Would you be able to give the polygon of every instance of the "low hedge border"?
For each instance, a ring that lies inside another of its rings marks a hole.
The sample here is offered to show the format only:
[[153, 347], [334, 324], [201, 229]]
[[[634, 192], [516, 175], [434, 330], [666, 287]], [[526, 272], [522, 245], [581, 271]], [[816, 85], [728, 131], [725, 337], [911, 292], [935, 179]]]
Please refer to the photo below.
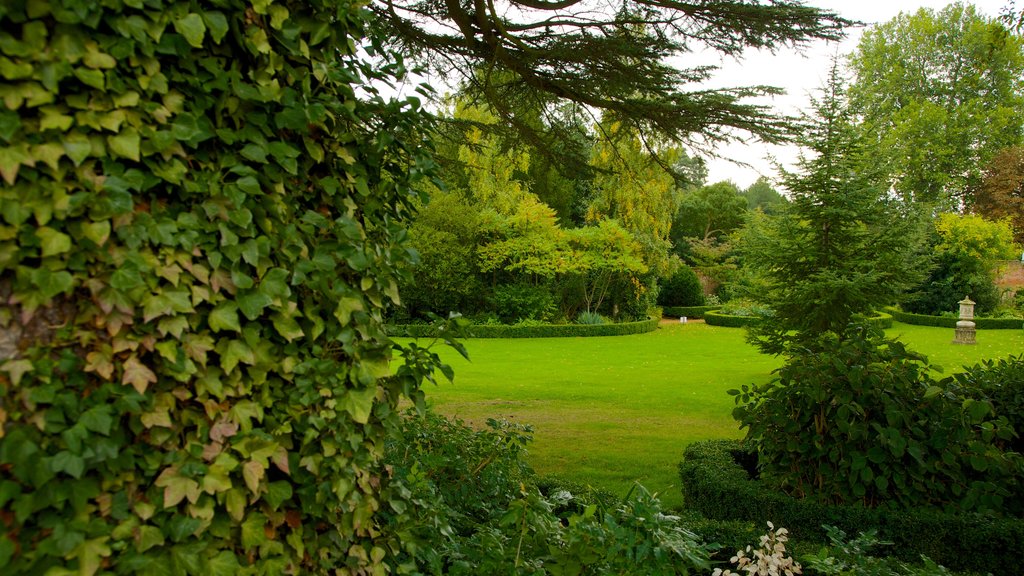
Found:
[[710, 311], [718, 310], [722, 307], [718, 305], [714, 306], [688, 306], [684, 307], [678, 306], [673, 307], [669, 306], [663, 308], [663, 316], [677, 318], [682, 317], [686, 317], [690, 319], [702, 319]]
[[726, 521], [745, 520], [762, 527], [768, 521], [790, 530], [794, 538], [823, 542], [827, 541], [822, 524], [837, 526], [851, 536], [875, 528], [881, 540], [892, 542], [893, 546], [880, 549], [882, 553], [888, 552], [904, 561], [917, 561], [922, 554], [950, 569], [1003, 573], [1008, 558], [1020, 558], [1024, 553], [1024, 519], [999, 518], [978, 514], [953, 514], [931, 509], [896, 510], [872, 509], [854, 506], [835, 506], [800, 500], [770, 489], [750, 478], [746, 468], [753, 467], [756, 456], [744, 449], [741, 441], [729, 440], [693, 442], [686, 450], [679, 471], [685, 504], [710, 519]]
[[704, 318], [705, 322], [709, 325], [728, 327], [744, 327], [752, 325], [762, 320], [762, 318], [753, 316], [741, 316], [724, 314], [718, 310], [705, 312]]
[[[886, 308], [886, 312], [890, 313], [897, 321], [908, 324], [925, 326], [942, 327], [955, 329], [958, 318], [909, 313], [893, 308]], [[1024, 329], [1024, 319], [1016, 318], [993, 318], [977, 317], [972, 320], [977, 329]]]
[[[652, 332], [658, 328], [660, 318], [653, 317], [647, 320], [623, 323], [614, 323], [595, 325], [573, 324], [550, 324], [534, 326], [496, 325], [470, 325], [464, 329], [464, 336], [471, 338], [530, 338], [620, 336]], [[435, 336], [436, 328], [431, 325], [391, 325], [387, 327], [388, 336], [399, 337], [426, 338]]]
[[[716, 310], [706, 312], [704, 318], [705, 322], [710, 325], [729, 327], [744, 327], [752, 325], [762, 320], [762, 318], [753, 316], [740, 316], [724, 314]], [[894, 316], [886, 312], [880, 312], [867, 320], [884, 330], [893, 327]]]

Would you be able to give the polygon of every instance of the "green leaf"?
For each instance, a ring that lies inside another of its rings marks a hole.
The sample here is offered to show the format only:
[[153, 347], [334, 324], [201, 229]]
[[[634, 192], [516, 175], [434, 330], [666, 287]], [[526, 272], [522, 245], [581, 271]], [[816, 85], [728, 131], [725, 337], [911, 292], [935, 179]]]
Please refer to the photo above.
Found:
[[68, 451], [61, 451], [54, 456], [50, 462], [52, 472], [64, 472], [77, 479], [80, 479], [85, 469], [85, 460], [80, 456], [75, 455]]
[[291, 485], [288, 481], [283, 481], [269, 482], [267, 492], [264, 496], [264, 498], [273, 510], [277, 510], [280, 505], [292, 497], [293, 493]]
[[27, 144], [21, 144], [16, 146], [0, 148], [0, 175], [9, 185], [13, 185], [16, 179], [21, 166], [24, 164], [31, 165], [32, 160], [27, 148]]
[[84, 84], [98, 90], [105, 90], [105, 79], [104, 74], [101, 70], [91, 69], [83, 67], [76, 67], [73, 74]]
[[88, 223], [82, 225], [83, 236], [100, 246], [104, 245], [109, 238], [111, 227], [110, 221], [106, 220], [100, 222]]
[[92, 145], [86, 136], [77, 132], [75, 132], [66, 136], [63, 141], [64, 148], [67, 155], [72, 161], [77, 168], [92, 152]]
[[251, 549], [259, 547], [267, 542], [267, 538], [265, 530], [266, 518], [264, 515], [257, 512], [251, 512], [242, 524], [240, 532], [242, 548], [247, 549]]
[[206, 31], [206, 26], [202, 17], [199, 14], [191, 13], [186, 16], [173, 22], [175, 30], [184, 37], [191, 46], [197, 48], [201, 48]]
[[362, 299], [357, 297], [345, 297], [340, 299], [334, 311], [334, 315], [343, 326], [349, 324], [351, 320], [351, 315], [355, 312], [364, 310], [364, 305]]
[[218, 332], [226, 330], [237, 332], [241, 331], [240, 321], [238, 315], [238, 306], [232, 301], [227, 301], [217, 306], [209, 315], [208, 320], [211, 330]]
[[164, 535], [160, 529], [154, 526], [145, 525], [138, 528], [138, 534], [136, 537], [136, 551], [143, 552], [157, 546], [161, 546], [165, 543], [165, 539]]
[[246, 462], [243, 466], [243, 477], [247, 486], [255, 495], [259, 495], [260, 491], [260, 483], [265, 474], [265, 468], [262, 463], [253, 460]]
[[87, 429], [105, 436], [109, 435], [113, 423], [113, 419], [110, 413], [112, 409], [110, 405], [102, 405], [91, 408], [82, 414], [79, 418], [79, 423]]
[[289, 342], [302, 337], [304, 333], [301, 327], [294, 318], [279, 313], [272, 315], [272, 322], [276, 331]]
[[229, 31], [229, 27], [227, 19], [223, 13], [216, 11], [202, 12], [202, 17], [207, 29], [215, 43], [219, 44]]
[[231, 373], [240, 362], [250, 365], [255, 363], [254, 355], [252, 350], [245, 342], [238, 340], [231, 340], [227, 345], [224, 353], [221, 358], [221, 365], [226, 373]]
[[272, 299], [261, 291], [257, 290], [238, 295], [236, 299], [239, 308], [246, 317], [250, 320], [255, 320], [261, 316], [263, 310], [273, 303]]
[[32, 278], [33, 282], [38, 288], [44, 298], [48, 300], [59, 294], [70, 291], [73, 286], [74, 282], [72, 275], [68, 272], [63, 270], [57, 272], [53, 272], [44, 268], [33, 270]]
[[232, 552], [228, 551], [223, 551], [207, 560], [204, 573], [209, 576], [234, 576], [242, 570], [238, 560]]
[[363, 389], [350, 389], [345, 392], [340, 405], [343, 409], [351, 415], [354, 421], [360, 424], [365, 424], [368, 422], [376, 394], [376, 387], [371, 386]]
[[116, 135], [108, 137], [107, 142], [110, 150], [117, 156], [123, 157], [135, 161], [140, 161], [140, 152], [141, 138], [138, 132], [134, 129], [128, 129]]
[[254, 143], [250, 143], [243, 148], [240, 152], [241, 155], [248, 160], [260, 163], [266, 163], [267, 155], [267, 151], [264, 147]]
[[15, 112], [7, 110], [0, 110], [0, 139], [9, 142], [13, 136], [21, 127], [21, 123], [20, 116]]
[[71, 238], [68, 235], [48, 227], [43, 226], [37, 229], [36, 234], [40, 239], [43, 257], [51, 256], [64, 253], [70, 251], [72, 246]]

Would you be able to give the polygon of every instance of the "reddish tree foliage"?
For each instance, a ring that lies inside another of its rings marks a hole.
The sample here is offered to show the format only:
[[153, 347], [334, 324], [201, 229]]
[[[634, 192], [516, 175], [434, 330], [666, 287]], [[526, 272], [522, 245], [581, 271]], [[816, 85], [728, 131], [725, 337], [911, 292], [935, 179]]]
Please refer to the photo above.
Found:
[[1015, 146], [1003, 150], [995, 155], [983, 175], [983, 181], [975, 196], [974, 209], [976, 213], [992, 220], [1010, 218], [1014, 233], [1014, 240], [1019, 243], [1024, 242], [1024, 146]]

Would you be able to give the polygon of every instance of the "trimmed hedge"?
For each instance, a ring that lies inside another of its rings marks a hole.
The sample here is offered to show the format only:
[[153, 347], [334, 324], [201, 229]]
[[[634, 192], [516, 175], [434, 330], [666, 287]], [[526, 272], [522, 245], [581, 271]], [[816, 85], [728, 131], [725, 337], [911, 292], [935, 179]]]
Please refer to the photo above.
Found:
[[[760, 321], [761, 317], [751, 316], [739, 316], [720, 313], [717, 309], [704, 312], [704, 319], [707, 324], [711, 325], [727, 327], [746, 327], [754, 324]], [[894, 316], [888, 313], [879, 312], [873, 317], [869, 318], [869, 321], [884, 330], [892, 327]]]
[[[904, 312], [895, 308], [886, 308], [886, 312], [898, 321], [906, 324], [949, 328], [954, 330], [959, 318], [940, 316], [934, 316]], [[979, 317], [972, 320], [977, 329], [1024, 329], [1024, 319], [1016, 318], [989, 318]]]
[[[504, 325], [472, 325], [463, 329], [463, 336], [471, 338], [531, 338], [617, 336], [647, 333], [657, 329], [660, 318], [653, 317], [647, 320], [626, 323], [591, 325], [577, 324], [522, 326]], [[436, 326], [423, 324], [425, 325], [392, 325], [387, 328], [390, 337], [397, 337], [427, 338], [436, 336]]]
[[708, 312], [720, 309], [720, 305], [714, 306], [667, 306], [663, 308], [663, 316], [670, 317], [686, 317], [690, 319], [703, 319]]
[[769, 521], [789, 529], [795, 539], [826, 541], [823, 524], [836, 526], [850, 534], [877, 528], [879, 538], [893, 543], [889, 551], [901, 560], [914, 561], [922, 554], [950, 569], [1002, 573], [1007, 558], [1016, 558], [1024, 554], [1024, 519], [1000, 518], [978, 514], [955, 515], [932, 509], [892, 510], [847, 506], [833, 506], [797, 499], [766, 487], [751, 477], [747, 470], [755, 467], [756, 455], [745, 450], [741, 442], [733, 440], [695, 442], [686, 449], [679, 470], [686, 505], [713, 520], [746, 520], [762, 526]]
[[724, 314], [717, 310], [705, 311], [704, 318], [705, 322], [709, 325], [728, 327], [746, 327], [755, 324], [763, 319], [756, 316], [741, 316]]

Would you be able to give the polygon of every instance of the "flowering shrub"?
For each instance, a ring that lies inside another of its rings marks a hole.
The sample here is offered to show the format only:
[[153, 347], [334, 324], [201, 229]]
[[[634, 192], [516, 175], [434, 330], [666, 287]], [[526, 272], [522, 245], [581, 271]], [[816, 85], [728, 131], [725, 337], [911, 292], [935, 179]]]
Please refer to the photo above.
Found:
[[[769, 531], [760, 538], [759, 549], [753, 550], [751, 546], [747, 546], [746, 550], [739, 550], [730, 560], [741, 572], [745, 572], [749, 576], [790, 576], [803, 573], [800, 564], [794, 561], [792, 557], [787, 557], [785, 544], [788, 540], [788, 530], [781, 528], [776, 529], [772, 523], [768, 522]], [[738, 574], [726, 569], [716, 568], [712, 576], [741, 576]]]

